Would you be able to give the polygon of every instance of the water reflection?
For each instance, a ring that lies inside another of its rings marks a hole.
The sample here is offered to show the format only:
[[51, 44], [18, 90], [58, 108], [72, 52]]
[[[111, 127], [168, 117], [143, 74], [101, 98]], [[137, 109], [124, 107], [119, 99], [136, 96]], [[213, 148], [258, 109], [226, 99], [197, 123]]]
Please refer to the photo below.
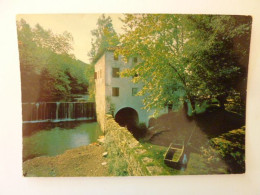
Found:
[[87, 145], [91, 143], [96, 141], [98, 137], [101, 133], [98, 123], [94, 122], [89, 123], [87, 122], [65, 122], [67, 123], [43, 124], [23, 124], [23, 160], [25, 160], [40, 156], [52, 156], [60, 154], [69, 149], [78, 147], [83, 145]]

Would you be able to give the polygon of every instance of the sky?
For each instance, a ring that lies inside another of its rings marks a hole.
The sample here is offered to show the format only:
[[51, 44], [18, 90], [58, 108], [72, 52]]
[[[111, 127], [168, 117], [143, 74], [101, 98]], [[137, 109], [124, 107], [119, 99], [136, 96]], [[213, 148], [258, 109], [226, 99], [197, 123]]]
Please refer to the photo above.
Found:
[[[33, 28], [37, 23], [41, 25], [45, 30], [50, 29], [54, 33], [60, 34], [66, 31], [72, 34], [74, 40], [73, 45], [74, 50], [72, 52], [76, 58], [86, 63], [89, 63], [89, 59], [88, 55], [87, 55], [91, 48], [91, 40], [92, 36], [90, 31], [98, 27], [96, 25], [98, 18], [103, 14], [24, 14], [20, 15], [17, 15], [17, 20], [20, 20], [22, 17]], [[104, 14], [112, 18], [113, 24], [115, 31], [119, 34], [123, 32], [121, 28], [123, 24], [119, 18], [123, 18], [123, 14]]]

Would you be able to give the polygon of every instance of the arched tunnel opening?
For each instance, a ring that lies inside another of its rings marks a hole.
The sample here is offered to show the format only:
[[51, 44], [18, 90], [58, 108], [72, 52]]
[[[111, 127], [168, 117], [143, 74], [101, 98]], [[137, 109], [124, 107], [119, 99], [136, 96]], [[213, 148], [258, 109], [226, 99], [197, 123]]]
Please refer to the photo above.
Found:
[[137, 111], [132, 108], [128, 107], [127, 107], [118, 111], [115, 116], [115, 120], [120, 126], [125, 127], [131, 132], [136, 139], [139, 139], [145, 136], [146, 131], [146, 127], [144, 125], [140, 125]]

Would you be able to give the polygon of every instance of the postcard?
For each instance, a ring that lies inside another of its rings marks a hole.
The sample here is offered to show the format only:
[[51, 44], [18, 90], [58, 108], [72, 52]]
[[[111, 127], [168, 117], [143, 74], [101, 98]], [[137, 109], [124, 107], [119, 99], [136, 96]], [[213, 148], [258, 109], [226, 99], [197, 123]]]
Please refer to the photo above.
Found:
[[245, 149], [247, 80], [252, 20], [252, 16], [238, 15], [169, 14], [145, 14], [21, 14], [16, 16], [20, 67], [22, 99], [23, 175], [27, 177], [128, 176], [191, 175], [224, 174], [245, 174]]

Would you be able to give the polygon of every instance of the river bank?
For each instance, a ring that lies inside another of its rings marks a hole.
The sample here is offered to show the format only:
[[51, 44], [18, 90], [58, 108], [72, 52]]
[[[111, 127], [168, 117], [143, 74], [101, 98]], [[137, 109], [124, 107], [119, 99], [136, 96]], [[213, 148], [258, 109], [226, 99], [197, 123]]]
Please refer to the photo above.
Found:
[[107, 162], [106, 157], [101, 156], [105, 151], [103, 146], [96, 143], [94, 143], [87, 146], [83, 146], [65, 151], [64, 153], [56, 156], [50, 157], [45, 156], [41, 157], [37, 157], [33, 159], [28, 160], [23, 163], [23, 175], [25, 176], [32, 177], [36, 176], [43, 177], [68, 177], [75, 176], [73, 177], [82, 176], [108, 176], [108, 169], [107, 165], [102, 165], [102, 163]]

